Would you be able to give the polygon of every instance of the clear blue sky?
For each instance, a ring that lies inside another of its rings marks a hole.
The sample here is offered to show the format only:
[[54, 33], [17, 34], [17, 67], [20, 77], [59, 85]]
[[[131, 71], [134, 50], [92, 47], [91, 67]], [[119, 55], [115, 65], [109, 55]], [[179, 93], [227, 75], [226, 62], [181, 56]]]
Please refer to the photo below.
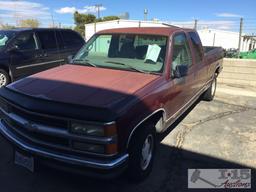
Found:
[[23, 18], [27, 16], [41, 18], [45, 26], [48, 21], [49, 24], [51, 13], [53, 16], [55, 21], [66, 25], [73, 24], [73, 17], [72, 12], [75, 10], [79, 10], [85, 13], [89, 10], [93, 11], [92, 6], [99, 3], [103, 5], [104, 9], [101, 12], [102, 16], [113, 15], [118, 15], [124, 12], [129, 12], [130, 16], [130, 19], [143, 19], [143, 11], [145, 7], [149, 10], [148, 19], [156, 18], [165, 21], [189, 21], [196, 18], [200, 20], [238, 20], [242, 15], [250, 24], [250, 28], [252, 28], [254, 23], [256, 24], [256, 15], [255, 11], [256, 5], [256, 0], [182, 0], [128, 0], [124, 1], [110, 0], [39, 0], [19, 0], [19, 3], [23, 3], [24, 7], [21, 4], [14, 6], [12, 0], [0, 0], [0, 22], [14, 22], [13, 17], [9, 16], [14, 14], [14, 7], [17, 11], [16, 14]]

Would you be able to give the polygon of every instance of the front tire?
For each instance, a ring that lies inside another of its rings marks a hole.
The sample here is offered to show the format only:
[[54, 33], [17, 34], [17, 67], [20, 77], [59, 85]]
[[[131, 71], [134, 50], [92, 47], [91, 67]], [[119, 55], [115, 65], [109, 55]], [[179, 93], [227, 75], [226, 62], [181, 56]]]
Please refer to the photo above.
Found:
[[10, 79], [8, 73], [5, 71], [1, 69], [0, 70], [0, 88], [5, 86], [9, 84], [10, 83]]
[[202, 100], [208, 101], [212, 101], [214, 98], [216, 92], [217, 82], [217, 75], [215, 75], [212, 81], [211, 85], [204, 93], [202, 98], [204, 99]]
[[151, 173], [153, 165], [153, 160], [154, 160], [157, 141], [156, 140], [156, 132], [155, 127], [153, 123], [148, 123], [138, 129], [132, 139], [129, 148], [129, 155], [128, 174], [129, 178], [133, 181], [138, 182], [143, 180]]

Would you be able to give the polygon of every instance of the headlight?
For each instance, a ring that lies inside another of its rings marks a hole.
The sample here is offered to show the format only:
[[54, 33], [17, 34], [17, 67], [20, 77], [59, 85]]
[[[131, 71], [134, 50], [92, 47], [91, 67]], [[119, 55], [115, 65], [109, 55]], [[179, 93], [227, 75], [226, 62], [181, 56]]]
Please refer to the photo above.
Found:
[[104, 136], [104, 127], [99, 126], [95, 125], [86, 124], [78, 123], [71, 123], [71, 132], [77, 134], [93, 136]]
[[111, 124], [113, 123], [103, 125], [99, 125], [89, 124], [77, 121], [78, 122], [71, 122], [70, 128], [70, 132], [74, 134], [88, 136], [107, 137], [112, 139], [116, 139], [114, 143], [107, 143], [107, 142], [103, 144], [91, 143], [83, 142], [74, 140], [72, 143], [72, 147], [77, 150], [93, 152], [99, 153], [103, 153], [111, 155], [116, 154], [118, 150], [117, 142], [116, 138], [117, 134], [117, 130], [116, 125], [115, 123]]

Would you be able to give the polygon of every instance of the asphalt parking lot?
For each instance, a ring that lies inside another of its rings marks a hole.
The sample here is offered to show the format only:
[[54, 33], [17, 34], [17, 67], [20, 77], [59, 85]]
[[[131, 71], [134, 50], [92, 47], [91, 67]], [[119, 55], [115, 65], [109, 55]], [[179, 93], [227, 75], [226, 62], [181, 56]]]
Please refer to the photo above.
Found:
[[176, 127], [172, 126], [167, 134], [161, 136], [162, 141], [158, 148], [158, 152], [153, 171], [149, 178], [145, 181], [139, 184], [134, 184], [129, 182], [123, 177], [110, 181], [104, 181], [92, 179], [86, 177], [54, 170], [46, 167], [41, 167], [36, 173], [31, 173], [24, 169], [13, 164], [13, 152], [11, 146], [0, 137], [0, 192], [39, 192], [52, 191], [56, 192], [77, 191], [155, 191], [187, 191], [187, 168], [233, 168], [248, 167], [252, 169], [252, 191], [255, 191], [256, 161], [256, 89], [237, 87], [223, 85], [218, 87], [214, 102], [206, 102], [202, 101], [192, 107], [180, 121]]

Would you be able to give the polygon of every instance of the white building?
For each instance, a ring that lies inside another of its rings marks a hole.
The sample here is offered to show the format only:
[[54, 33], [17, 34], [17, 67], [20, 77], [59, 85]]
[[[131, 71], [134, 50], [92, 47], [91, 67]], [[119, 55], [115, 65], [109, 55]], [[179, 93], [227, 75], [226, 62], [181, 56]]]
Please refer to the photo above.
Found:
[[[102, 22], [87, 24], [85, 26], [85, 37], [86, 41], [95, 33], [102, 30], [107, 29], [115, 28], [136, 27], [167, 27], [171, 26], [167, 24], [160, 21], [148, 21], [128, 20], [124, 20], [120, 19], [122, 20], [117, 20]], [[238, 32], [234, 32], [221, 30], [211, 29], [204, 29], [202, 30], [198, 30], [201, 39], [204, 46], [220, 46], [226, 49], [232, 49], [230, 48], [238, 49], [239, 34]], [[251, 49], [256, 48], [256, 38], [249, 38], [245, 36], [243, 36], [241, 42], [241, 46], [240, 50], [243, 51], [247, 51]]]
[[[224, 48], [224, 49], [228, 49], [232, 48], [236, 49], [238, 48], [239, 40], [239, 33], [237, 32], [226, 31], [222, 30], [210, 29], [201, 29], [203, 30], [198, 30], [199, 35], [204, 46], [220, 46]], [[244, 33], [241, 40], [241, 44], [240, 51], [247, 51], [256, 48], [256, 39], [251, 37], [251, 38], [244, 35]]]
[[129, 20], [114, 20], [112, 21], [100, 22], [96, 23], [86, 24], [85, 27], [85, 39], [86, 41], [95, 33], [102, 30], [116, 28], [136, 27], [168, 27], [167, 24], [162, 23], [157, 21], [147, 21]]

